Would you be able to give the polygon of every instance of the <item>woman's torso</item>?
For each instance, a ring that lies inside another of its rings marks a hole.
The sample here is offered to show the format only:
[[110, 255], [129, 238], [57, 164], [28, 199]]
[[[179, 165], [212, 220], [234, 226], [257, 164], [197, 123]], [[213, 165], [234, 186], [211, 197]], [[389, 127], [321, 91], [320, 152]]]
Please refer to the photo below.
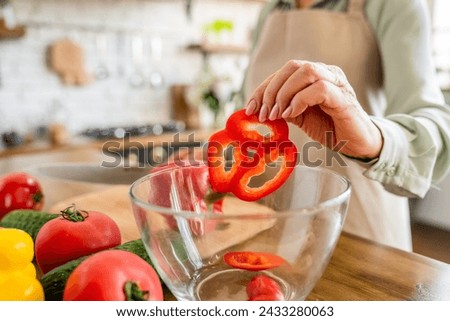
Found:
[[[286, 11], [274, 10], [267, 18], [260, 32], [259, 39], [254, 48], [247, 74], [245, 88], [247, 95], [267, 77], [291, 59], [309, 60], [339, 66], [345, 73], [356, 93], [359, 101], [368, 114], [382, 116], [385, 109], [385, 101], [383, 91], [382, 65], [376, 39], [364, 14], [365, 0], [349, 0], [347, 7], [343, 12], [318, 9], [299, 10], [295, 9]], [[329, 167], [349, 178], [353, 186], [353, 193], [344, 229], [355, 234], [407, 250], [411, 249], [408, 206], [407, 200], [386, 192], [380, 183], [365, 178], [362, 173], [364, 169], [357, 163], [346, 158], [344, 164], [338, 160], [344, 159], [330, 150], [309, 144], [310, 140], [300, 129], [291, 126], [291, 137], [296, 143], [299, 149], [302, 162], [307, 165], [317, 164], [316, 160], [321, 160], [321, 166]], [[314, 148], [305, 149], [306, 145]]]

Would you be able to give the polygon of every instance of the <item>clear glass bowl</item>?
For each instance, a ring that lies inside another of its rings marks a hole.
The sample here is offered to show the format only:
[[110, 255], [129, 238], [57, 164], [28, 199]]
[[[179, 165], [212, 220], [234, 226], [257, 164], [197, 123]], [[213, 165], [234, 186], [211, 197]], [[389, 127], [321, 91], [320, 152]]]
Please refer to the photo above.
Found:
[[[148, 175], [136, 181], [129, 190], [136, 222], [147, 250], [161, 278], [178, 300], [203, 300], [208, 301], [249, 300], [246, 290], [248, 284], [256, 275], [263, 275], [276, 282], [284, 300], [304, 300], [312, 290], [326, 268], [341, 233], [351, 192], [351, 185], [347, 179], [328, 169], [297, 166], [289, 178], [278, 190], [257, 202], [244, 202], [231, 195], [225, 195], [222, 206], [223, 213], [216, 213], [209, 207], [205, 209], [202, 202], [207, 174], [204, 168], [192, 165], [168, 168]], [[283, 259], [284, 263], [267, 269], [251, 270], [226, 263], [224, 255], [230, 252], [246, 252], [269, 253]], [[261, 181], [267, 178], [258, 177]]]

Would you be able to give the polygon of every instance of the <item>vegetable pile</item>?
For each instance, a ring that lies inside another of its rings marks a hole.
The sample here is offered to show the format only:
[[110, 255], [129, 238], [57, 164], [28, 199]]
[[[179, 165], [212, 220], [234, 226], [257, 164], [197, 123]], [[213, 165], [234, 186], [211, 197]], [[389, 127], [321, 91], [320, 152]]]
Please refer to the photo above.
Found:
[[121, 234], [116, 222], [106, 214], [97, 211], [77, 209], [74, 204], [62, 210], [57, 214], [40, 211], [44, 203], [44, 194], [38, 180], [24, 172], [6, 174], [0, 181], [0, 301], [44, 300], [163, 300], [162, 285], [152, 265], [141, 240], [121, 244]]
[[[8, 289], [8, 291], [0, 291], [0, 300], [90, 300], [94, 301], [107, 300], [163, 300], [162, 284], [140, 239], [120, 244], [120, 233], [115, 222], [105, 214], [95, 211], [74, 210], [74, 205], [56, 214], [30, 210], [15, 210], [7, 214], [0, 222], [0, 289]], [[87, 217], [78, 221], [66, 217], [68, 212]], [[17, 254], [11, 249], [22, 249]], [[35, 244], [31, 235], [35, 236]], [[39, 267], [37, 272], [35, 266]]]
[[[62, 210], [58, 214], [43, 212], [44, 194], [38, 180], [25, 173], [12, 173], [0, 178], [0, 300], [87, 300], [91, 301], [110, 300], [163, 300], [162, 283], [140, 239], [122, 244], [120, 230], [115, 221], [105, 213], [93, 210], [78, 209], [74, 204]], [[255, 115], [247, 116], [243, 110], [235, 113], [227, 120], [226, 128], [215, 133], [210, 137], [208, 145], [208, 164], [195, 167], [186, 166], [177, 173], [167, 172], [157, 176], [159, 188], [149, 193], [149, 201], [162, 207], [170, 207], [165, 196], [170, 193], [169, 179], [176, 175], [181, 189], [190, 189], [183, 200], [187, 211], [193, 211], [199, 214], [208, 211], [221, 214], [224, 195], [231, 193], [243, 201], [256, 201], [274, 192], [286, 181], [293, 170], [297, 160], [297, 149], [289, 139], [287, 123], [283, 120], [267, 121], [261, 124]], [[269, 253], [247, 251], [225, 253], [223, 259], [226, 264], [236, 269], [251, 271], [256, 274], [246, 286], [248, 300], [284, 300], [280, 285], [265, 271], [277, 268], [287, 263], [282, 257]], [[216, 222], [199, 217], [189, 219], [189, 227], [195, 236], [199, 237], [216, 229]], [[265, 172], [267, 167], [274, 163], [281, 164], [275, 175], [259, 186], [252, 185], [250, 181]], [[156, 168], [153, 172], [164, 171], [180, 164], [173, 163]], [[166, 216], [168, 226], [177, 229], [177, 223], [172, 217]], [[261, 133], [257, 128], [262, 125], [268, 131], [268, 135]], [[227, 150], [232, 147], [232, 159], [227, 158]]]

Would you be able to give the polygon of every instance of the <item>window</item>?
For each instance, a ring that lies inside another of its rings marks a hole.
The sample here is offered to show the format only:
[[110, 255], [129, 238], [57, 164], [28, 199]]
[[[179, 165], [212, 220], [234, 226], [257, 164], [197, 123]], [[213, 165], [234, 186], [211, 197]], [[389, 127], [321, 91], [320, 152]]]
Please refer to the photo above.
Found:
[[433, 31], [433, 51], [440, 84], [442, 89], [446, 90], [450, 90], [450, 0], [429, 0], [430, 5]]

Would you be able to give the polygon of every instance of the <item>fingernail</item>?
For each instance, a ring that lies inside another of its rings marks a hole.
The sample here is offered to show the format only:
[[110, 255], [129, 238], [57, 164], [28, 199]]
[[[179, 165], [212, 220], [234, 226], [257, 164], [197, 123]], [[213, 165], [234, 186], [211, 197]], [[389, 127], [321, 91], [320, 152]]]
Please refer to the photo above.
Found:
[[292, 106], [290, 106], [282, 113], [282, 117], [284, 118], [288, 118], [291, 114], [293, 110]]
[[249, 115], [247, 116], [254, 114], [257, 108], [257, 105], [255, 100], [253, 99], [250, 101], [249, 102], [246, 107], [246, 115]]
[[274, 121], [273, 120], [277, 119], [279, 111], [279, 108], [277, 104], [275, 104], [271, 112], [270, 111], [269, 120], [270, 120]]
[[259, 121], [262, 122], [266, 121], [267, 119], [268, 107], [264, 104], [263, 104], [260, 111], [259, 116]]

